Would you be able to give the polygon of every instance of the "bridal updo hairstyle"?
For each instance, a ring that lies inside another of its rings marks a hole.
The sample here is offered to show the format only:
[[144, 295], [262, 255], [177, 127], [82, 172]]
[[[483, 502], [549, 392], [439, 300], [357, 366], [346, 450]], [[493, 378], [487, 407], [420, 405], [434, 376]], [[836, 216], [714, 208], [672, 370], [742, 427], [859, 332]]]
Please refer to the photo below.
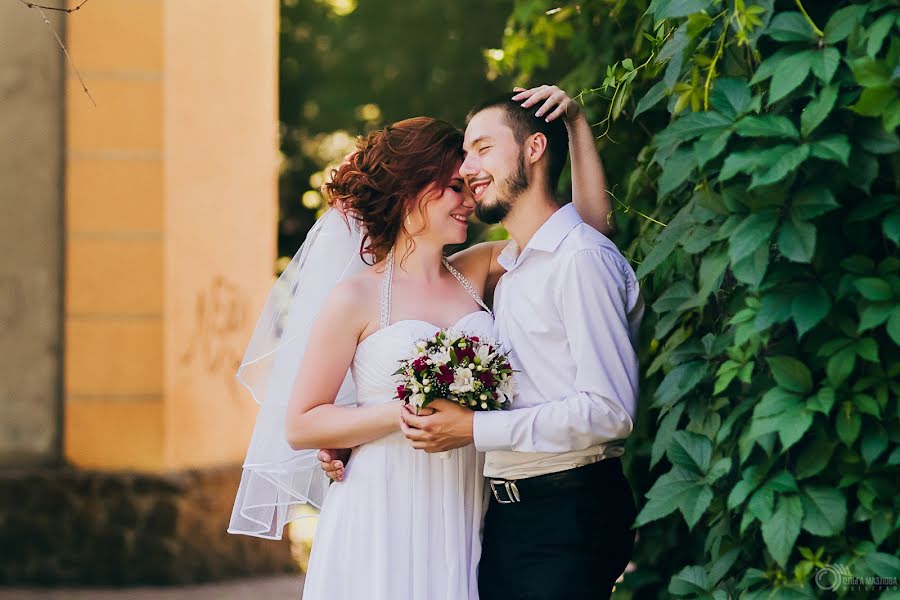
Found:
[[405, 222], [409, 201], [433, 184], [434, 194], [425, 194], [418, 205], [421, 211], [429, 200], [439, 196], [457, 173], [457, 166], [463, 159], [463, 132], [446, 122], [428, 117], [417, 117], [403, 120], [359, 138], [357, 142], [357, 151], [331, 173], [331, 181], [323, 186], [330, 205], [340, 207], [344, 213], [358, 220], [366, 228], [360, 252], [364, 259], [366, 254], [373, 256], [376, 262], [384, 258], [395, 243], [402, 230], [412, 237], [413, 233], [406, 230]]

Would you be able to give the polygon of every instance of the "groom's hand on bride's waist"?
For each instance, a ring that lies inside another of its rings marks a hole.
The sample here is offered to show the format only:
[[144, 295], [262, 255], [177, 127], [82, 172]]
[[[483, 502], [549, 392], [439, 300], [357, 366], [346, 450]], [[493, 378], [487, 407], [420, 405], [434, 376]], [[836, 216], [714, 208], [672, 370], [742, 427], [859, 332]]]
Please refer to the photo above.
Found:
[[434, 413], [430, 415], [416, 415], [413, 409], [407, 405], [403, 406], [401, 413], [402, 420], [401, 430], [410, 442], [413, 448], [424, 450], [428, 452], [441, 452], [469, 445], [473, 442], [473, 411], [464, 408], [453, 402], [446, 400], [434, 400], [427, 407], [434, 409]]
[[320, 466], [327, 476], [334, 481], [342, 481], [344, 473], [344, 466], [349, 458], [351, 453], [351, 449], [320, 449], [317, 454]]

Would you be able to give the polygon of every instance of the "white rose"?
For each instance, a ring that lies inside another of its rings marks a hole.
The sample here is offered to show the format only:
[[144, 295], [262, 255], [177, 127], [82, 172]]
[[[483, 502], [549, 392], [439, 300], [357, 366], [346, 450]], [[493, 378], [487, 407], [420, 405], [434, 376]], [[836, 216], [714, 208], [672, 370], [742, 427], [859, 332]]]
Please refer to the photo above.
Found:
[[450, 392], [457, 393], [465, 393], [473, 390], [474, 382], [474, 378], [472, 370], [468, 368], [457, 368], [454, 373], [454, 381], [448, 388]]
[[442, 366], [446, 364], [451, 360], [448, 348], [440, 348], [432, 353], [430, 357], [434, 364], [438, 366]]
[[445, 331], [443, 343], [444, 347], [448, 348], [452, 345], [463, 336], [462, 332], [454, 328], [450, 328]]
[[476, 361], [482, 365], [486, 365], [492, 360], [496, 353], [491, 352], [489, 346], [485, 344], [480, 344], [476, 350], [475, 357]]
[[510, 377], [504, 377], [497, 386], [497, 396], [501, 403], [510, 402], [516, 391], [516, 387], [514, 379]]
[[413, 394], [409, 399], [409, 403], [417, 409], [423, 407], [426, 399], [425, 394]]

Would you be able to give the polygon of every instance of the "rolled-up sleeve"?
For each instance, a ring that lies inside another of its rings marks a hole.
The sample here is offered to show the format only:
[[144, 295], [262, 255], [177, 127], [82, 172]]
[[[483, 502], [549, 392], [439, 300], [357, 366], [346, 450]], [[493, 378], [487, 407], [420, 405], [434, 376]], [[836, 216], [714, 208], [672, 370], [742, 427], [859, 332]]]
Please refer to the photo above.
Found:
[[629, 437], [633, 429], [638, 389], [638, 363], [635, 346], [635, 314], [644, 311], [634, 273], [621, 256], [603, 248], [576, 251], [561, 269], [555, 290], [568, 344], [575, 362], [575, 393], [558, 401], [552, 401], [525, 408], [506, 411], [477, 412], [474, 416], [474, 442], [479, 451], [512, 451], [558, 453], [581, 450], [600, 444]]

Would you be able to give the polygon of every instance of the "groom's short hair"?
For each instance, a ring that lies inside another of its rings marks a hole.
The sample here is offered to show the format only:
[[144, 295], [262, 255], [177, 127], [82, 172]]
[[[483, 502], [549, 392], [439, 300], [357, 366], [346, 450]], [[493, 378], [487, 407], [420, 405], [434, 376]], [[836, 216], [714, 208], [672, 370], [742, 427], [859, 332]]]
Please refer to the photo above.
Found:
[[523, 108], [520, 103], [512, 100], [512, 91], [488, 99], [469, 111], [465, 121], [467, 126], [475, 115], [487, 109], [498, 108], [503, 111], [507, 124], [511, 129], [517, 142], [521, 144], [531, 135], [539, 132], [543, 134], [547, 140], [548, 172], [548, 184], [551, 192], [555, 192], [568, 155], [568, 134], [563, 118], [557, 118], [550, 122], [545, 121], [543, 117], [537, 117], [533, 114], [542, 103], [528, 108]]

